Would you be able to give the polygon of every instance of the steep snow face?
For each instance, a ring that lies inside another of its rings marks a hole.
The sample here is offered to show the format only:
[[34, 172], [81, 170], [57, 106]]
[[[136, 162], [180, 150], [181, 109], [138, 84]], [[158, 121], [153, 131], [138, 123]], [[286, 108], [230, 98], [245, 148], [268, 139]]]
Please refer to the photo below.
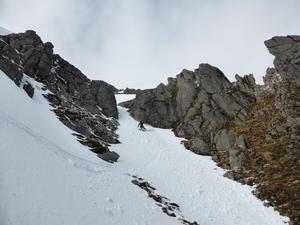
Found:
[[[119, 132], [122, 143], [111, 148], [121, 155], [120, 161], [115, 164], [109, 164], [99, 159], [85, 147], [78, 142], [69, 129], [59, 122], [47, 102], [43, 97], [42, 85], [25, 76], [24, 81], [30, 82], [35, 88], [35, 95], [31, 100], [24, 91], [20, 89], [0, 71], [0, 192], [0, 225], [37, 225], [41, 224], [46, 225], [60, 224], [71, 225], [87, 225], [100, 224], [107, 225], [136, 224], [140, 225], [161, 224], [165, 225], [181, 224], [180, 218], [196, 221], [201, 225], [230, 225], [234, 224], [245, 225], [283, 225], [286, 218], [281, 217], [271, 208], [264, 207], [262, 203], [252, 195], [249, 187], [241, 185], [223, 177], [224, 170], [218, 168], [209, 158], [196, 155], [186, 150], [180, 144], [180, 139], [176, 138], [170, 130], [158, 129], [146, 126], [147, 132], [137, 130], [137, 122], [130, 117], [125, 109], [119, 108], [120, 114], [120, 125]], [[176, 211], [176, 217], [168, 217], [153, 199], [147, 197], [147, 193], [132, 183], [133, 175], [143, 178], [155, 188], [154, 192], [169, 199], [164, 200], [178, 204], [181, 209]], [[119, 102], [125, 96], [119, 95]]]
[[36, 91], [33, 100], [29, 98], [23, 90], [18, 88], [0, 70], [0, 135], [1, 139], [0, 148], [0, 225], [23, 225], [28, 224], [35, 225], [42, 224], [47, 225], [60, 224], [71, 225], [108, 224], [128, 224], [146, 224], [147, 221], [151, 221], [155, 224], [174, 224], [174, 220], [166, 216], [131, 183], [131, 178], [123, 171], [118, 170], [115, 166], [99, 159], [71, 135], [71, 131], [62, 124], [49, 109], [49, 105], [42, 96], [41, 85], [26, 77], [33, 85]]
[[8, 34], [12, 33], [12, 32], [0, 26], [0, 35], [8, 35]]

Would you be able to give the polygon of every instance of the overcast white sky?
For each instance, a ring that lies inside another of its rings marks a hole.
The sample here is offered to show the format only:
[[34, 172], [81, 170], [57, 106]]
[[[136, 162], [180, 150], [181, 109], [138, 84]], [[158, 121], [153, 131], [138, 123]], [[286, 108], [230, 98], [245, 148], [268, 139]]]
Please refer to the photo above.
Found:
[[104, 80], [120, 88], [127, 87], [149, 88], [166, 81], [167, 77], [176, 75], [184, 68], [193, 70], [202, 62], [209, 63], [220, 68], [231, 81], [236, 73], [241, 75], [253, 73], [259, 83], [267, 67], [272, 65], [273, 58], [265, 48], [263, 41], [275, 35], [300, 34], [300, 0], [294, 0], [147, 0], [22, 0], [0, 0], [0, 25], [14, 32], [22, 32], [28, 29], [35, 29], [44, 41], [51, 41], [55, 46], [55, 51], [79, 68], [90, 78]]

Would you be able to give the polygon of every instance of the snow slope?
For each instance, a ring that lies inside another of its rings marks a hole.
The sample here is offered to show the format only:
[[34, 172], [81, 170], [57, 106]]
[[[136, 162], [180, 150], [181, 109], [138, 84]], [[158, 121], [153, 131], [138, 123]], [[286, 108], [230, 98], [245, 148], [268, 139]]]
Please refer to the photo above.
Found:
[[[194, 220], [203, 225], [234, 225], [232, 224], [243, 225], [284, 224], [282, 220], [287, 221], [271, 208], [264, 207], [262, 202], [251, 193], [252, 189], [248, 186], [242, 185], [224, 177], [225, 170], [220, 168], [208, 157], [200, 156], [186, 150], [180, 143], [180, 139], [175, 137], [171, 130], [157, 129], [146, 125], [147, 131], [143, 132], [137, 129], [137, 122], [132, 119], [128, 114], [125, 109], [119, 108], [120, 116], [120, 134], [122, 145], [115, 145], [113, 149], [121, 155], [120, 159], [120, 163], [116, 166], [144, 178], [148, 181], [156, 188], [158, 192], [165, 194], [171, 199], [181, 206], [183, 214], [192, 221]], [[125, 100], [120, 96], [119, 101]]]
[[8, 34], [12, 33], [12, 32], [0, 26], [0, 35], [8, 35]]
[[[131, 183], [132, 178], [129, 174], [135, 175], [143, 178], [156, 188], [156, 192], [167, 197], [172, 201], [180, 205], [182, 215], [191, 221], [196, 221], [201, 225], [266, 225], [282, 225], [286, 219], [280, 216], [271, 208], [264, 207], [262, 203], [252, 195], [249, 187], [241, 185], [223, 177], [224, 170], [219, 168], [207, 157], [198, 156], [186, 150], [180, 144], [180, 139], [176, 138], [171, 131], [154, 128], [147, 126], [147, 132], [142, 132], [137, 129], [137, 122], [132, 119], [124, 109], [120, 108], [120, 127], [119, 132], [122, 144], [113, 146], [112, 150], [116, 151], [121, 155], [120, 162], [113, 164], [107, 163], [99, 159], [78, 142], [70, 130], [59, 121], [42, 95], [41, 85], [27, 77], [23, 80], [31, 82], [36, 89], [35, 96], [31, 99], [0, 71], [0, 200], [0, 225], [52, 225], [56, 224], [67, 225], [92, 225], [96, 224], [107, 225], [132, 225], [156, 225], [180, 224], [179, 220], [162, 213], [161, 209], [147, 196], [146, 192]], [[125, 96], [118, 96], [119, 100]]]
[[[80, 144], [66, 127], [55, 118], [55, 114], [50, 111], [47, 103], [41, 95], [42, 91], [38, 90], [32, 101], [21, 88], [19, 89], [0, 71], [0, 135], [1, 139], [0, 148], [1, 155], [0, 160], [0, 225], [41, 225], [66, 224], [64, 225], [123, 224], [125, 220], [130, 224], [143, 224], [143, 221], [152, 221], [156, 224], [172, 224], [173, 220], [163, 215], [160, 210], [130, 183], [131, 178], [122, 171], [115, 170], [114, 166], [99, 159], [85, 147]], [[35, 83], [36, 89], [41, 85]]]

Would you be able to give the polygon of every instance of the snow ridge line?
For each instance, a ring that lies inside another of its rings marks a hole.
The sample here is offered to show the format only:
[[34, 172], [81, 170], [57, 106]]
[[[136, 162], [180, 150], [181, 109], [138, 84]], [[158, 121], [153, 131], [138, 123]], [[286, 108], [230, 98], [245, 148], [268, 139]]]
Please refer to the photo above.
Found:
[[48, 139], [44, 137], [21, 122], [13, 118], [6, 113], [0, 111], [0, 120], [1, 120], [17, 127], [23, 131], [28, 134], [40, 143], [51, 148], [48, 149], [51, 149], [56, 155], [60, 155], [63, 159], [67, 161], [73, 166], [79, 169], [83, 169], [89, 172], [96, 173], [102, 173], [107, 171], [101, 168], [100, 169], [100, 164], [94, 162], [84, 158], [80, 157], [68, 152], [54, 143]]

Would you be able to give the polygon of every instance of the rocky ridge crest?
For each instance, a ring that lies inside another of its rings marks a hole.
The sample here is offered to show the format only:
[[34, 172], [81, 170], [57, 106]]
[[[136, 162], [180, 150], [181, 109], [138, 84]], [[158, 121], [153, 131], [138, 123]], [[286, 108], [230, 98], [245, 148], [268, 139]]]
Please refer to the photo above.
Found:
[[89, 146], [92, 151], [98, 154], [109, 153], [109, 144], [119, 143], [116, 131], [118, 124], [117, 120], [118, 114], [114, 93], [117, 89], [103, 81], [93, 80], [88, 79], [81, 71], [53, 52], [54, 45], [49, 42], [44, 43], [34, 31], [29, 30], [24, 33], [15, 34], [11, 34], [0, 36], [0, 68], [8, 77], [14, 81], [17, 86], [22, 86], [30, 97], [34, 97], [34, 89], [30, 83], [23, 83], [23, 73], [44, 84], [44, 88], [51, 92], [45, 96], [53, 107], [53, 110], [61, 121], [68, 127], [75, 131], [74, 135], [76, 135], [81, 143]]
[[[136, 97], [133, 101], [122, 104], [129, 107], [130, 114], [135, 118], [143, 121], [157, 127], [174, 129], [175, 135], [189, 139], [183, 143], [189, 149], [196, 153], [204, 155], [211, 155], [218, 151], [228, 150], [232, 150], [234, 146], [238, 149], [242, 146], [246, 152], [247, 144], [242, 136], [238, 137], [231, 131], [227, 130], [229, 122], [240, 124], [244, 121], [251, 105], [256, 100], [253, 91], [255, 83], [253, 76], [249, 75], [238, 79], [236, 83], [231, 83], [219, 69], [208, 64], [200, 64], [198, 69], [194, 71], [183, 70], [176, 78], [169, 78], [167, 85], [161, 84], [156, 88], [147, 90], [137, 93]], [[237, 159], [245, 157], [241, 151], [235, 149], [232, 155], [232, 159], [231, 168], [242, 167], [243, 160]]]

